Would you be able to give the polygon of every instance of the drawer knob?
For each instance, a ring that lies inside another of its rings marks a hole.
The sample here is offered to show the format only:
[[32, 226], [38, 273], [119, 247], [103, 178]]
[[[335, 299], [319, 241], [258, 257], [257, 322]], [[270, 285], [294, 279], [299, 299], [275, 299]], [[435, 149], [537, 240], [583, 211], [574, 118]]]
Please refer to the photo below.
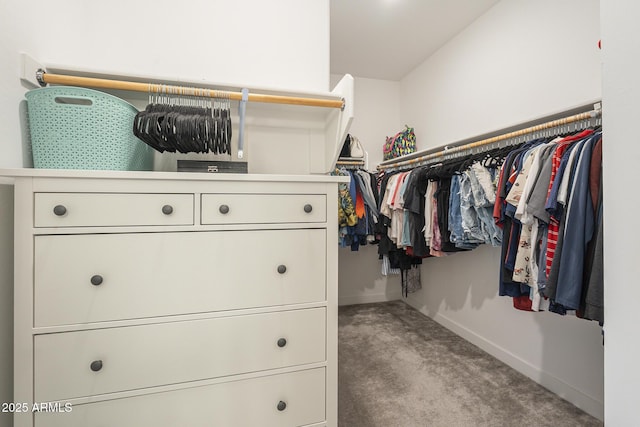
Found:
[[277, 270], [279, 274], [283, 274], [287, 271], [287, 267], [284, 265], [279, 265], [277, 268]]
[[96, 360], [91, 363], [90, 367], [92, 371], [97, 372], [101, 370], [103, 366], [103, 364], [102, 360]]
[[311, 213], [313, 208], [311, 204], [305, 204], [304, 209], [305, 212], [307, 213]]
[[277, 342], [278, 347], [282, 348], [286, 346], [287, 342], [288, 341], [284, 338], [279, 338]]
[[162, 213], [166, 215], [169, 215], [173, 213], [173, 207], [170, 205], [164, 205], [162, 208]]
[[103, 282], [103, 277], [100, 275], [93, 275], [90, 280], [92, 285], [97, 286], [101, 285]]
[[230, 209], [228, 205], [222, 204], [224, 205], [220, 205], [219, 210], [219, 211], [221, 214], [225, 214], [229, 213]]
[[286, 404], [284, 401], [279, 401], [277, 405], [278, 412], [279, 411], [283, 411], [285, 410], [287, 405]]
[[53, 209], [54, 214], [57, 216], [64, 216], [67, 212], [67, 210], [65, 206], [61, 205], [56, 205]]

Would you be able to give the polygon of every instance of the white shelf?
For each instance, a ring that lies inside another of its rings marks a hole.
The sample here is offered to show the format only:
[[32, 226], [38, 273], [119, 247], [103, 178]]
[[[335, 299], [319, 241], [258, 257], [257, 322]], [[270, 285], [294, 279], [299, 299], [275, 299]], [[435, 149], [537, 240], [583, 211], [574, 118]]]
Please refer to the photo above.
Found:
[[[34, 88], [38, 83], [35, 77], [37, 69], [42, 69], [50, 73], [159, 84], [176, 85], [228, 91], [241, 91], [244, 86], [252, 93], [309, 98], [344, 100], [344, 109], [250, 102], [247, 106], [245, 126], [245, 157], [249, 164], [249, 173], [300, 174], [325, 174], [332, 171], [353, 118], [354, 108], [354, 78], [350, 75], [345, 75], [331, 92], [300, 91], [287, 88], [249, 87], [234, 83], [203, 81], [188, 81], [173, 77], [144, 76], [133, 73], [119, 74], [74, 66], [55, 64], [44, 65], [23, 53], [21, 68], [21, 79]], [[156, 168], [165, 171], [175, 170], [175, 163], [178, 158], [199, 159], [210, 159], [201, 155], [191, 156], [178, 156], [164, 153], [156, 155]], [[148, 97], [147, 93], [99, 89], [127, 100], [142, 110]], [[235, 127], [237, 125], [237, 114], [232, 114]], [[234, 130], [234, 145], [238, 133]], [[232, 110], [237, 107], [237, 103], [232, 103]], [[251, 158], [251, 150], [256, 156]]]

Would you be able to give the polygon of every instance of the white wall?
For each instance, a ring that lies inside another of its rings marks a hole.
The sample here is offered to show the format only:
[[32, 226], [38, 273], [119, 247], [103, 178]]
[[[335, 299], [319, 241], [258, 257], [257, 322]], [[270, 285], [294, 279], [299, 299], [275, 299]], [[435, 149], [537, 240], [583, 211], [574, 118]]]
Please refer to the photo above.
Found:
[[596, 48], [599, 37], [599, 0], [542, 0], [538, 1], [518, 0], [503, 0], [403, 79], [401, 85], [401, 119], [415, 124], [419, 149], [442, 145], [547, 115], [601, 97], [600, 51]]
[[[403, 124], [400, 119], [400, 83], [392, 81], [355, 77], [355, 90], [354, 119], [349, 132], [358, 138], [368, 153], [369, 170], [375, 171], [375, 166], [382, 161], [382, 149], [386, 136], [392, 135], [401, 130]], [[381, 263], [377, 255], [377, 245], [367, 245], [354, 252], [349, 248], [340, 248], [339, 253], [339, 301], [341, 305], [395, 300], [401, 298], [401, 286], [399, 276], [381, 276]], [[341, 76], [331, 75], [332, 87]]]
[[139, 1], [115, 0], [108, 4], [75, 0], [20, 2], [3, 0], [0, 4], [0, 53], [3, 59], [0, 65], [0, 84], [3, 100], [0, 110], [0, 125], [4, 131], [0, 167], [22, 166], [22, 152], [15, 147], [20, 138], [18, 108], [24, 92], [19, 81], [19, 52], [25, 52], [46, 65], [59, 65], [111, 74], [151, 76], [173, 80], [218, 82], [234, 86], [271, 87], [313, 91], [327, 91], [329, 81], [329, 0], [263, 2], [256, 0], [227, 1], [223, 0], [189, 0], [179, 3], [166, 0], [156, 1]]
[[[599, 39], [599, 0], [502, 0], [401, 81], [401, 119], [415, 126], [419, 149], [444, 145], [571, 108], [601, 97], [600, 52], [596, 46]], [[514, 310], [510, 297], [498, 297], [499, 249], [483, 247], [468, 253], [459, 253], [446, 258], [427, 258], [422, 266], [423, 290], [409, 297], [408, 302], [428, 315], [597, 417], [603, 417], [603, 349], [601, 331], [597, 323], [549, 313], [531, 313]]]
[[637, 426], [640, 422], [638, 411], [640, 375], [640, 345], [636, 302], [640, 300], [640, 289], [637, 285], [640, 269], [637, 254], [638, 229], [632, 225], [637, 221], [634, 209], [630, 209], [628, 187], [621, 181], [622, 177], [637, 170], [640, 156], [640, 146], [637, 141], [637, 112], [640, 87], [638, 80], [640, 73], [640, 61], [637, 54], [640, 50], [640, 32], [636, 21], [640, 13], [640, 4], [633, 0], [601, 0], [601, 11], [603, 58], [603, 125], [605, 140], [603, 156], [604, 190], [605, 322], [605, 424], [609, 426]]
[[[61, 0], [55, 3], [39, 0], [27, 2], [0, 0], [0, 130], [0, 168], [30, 166], [30, 154], [23, 146], [24, 93], [28, 88], [21, 86], [19, 53], [24, 52], [46, 65], [58, 65], [103, 73], [155, 77], [172, 80], [219, 82], [232, 86], [271, 87], [307, 91], [327, 91], [329, 82], [329, 0], [281, 0], [266, 2], [259, 0], [187, 0], [178, 3], [166, 0], [136, 1], [116, 0], [106, 3], [77, 0]], [[12, 285], [10, 252], [7, 247], [11, 240], [7, 227], [12, 218], [4, 209], [0, 209], [0, 314], [0, 402], [11, 402], [12, 355]], [[0, 206], [10, 206], [11, 190], [0, 185]], [[0, 417], [0, 426], [11, 426], [11, 417], [3, 413]]]

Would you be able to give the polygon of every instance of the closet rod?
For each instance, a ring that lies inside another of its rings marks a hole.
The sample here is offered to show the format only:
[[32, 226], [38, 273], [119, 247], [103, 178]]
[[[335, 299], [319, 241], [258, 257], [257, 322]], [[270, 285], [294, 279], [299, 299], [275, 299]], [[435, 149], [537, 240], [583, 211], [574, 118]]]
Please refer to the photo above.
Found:
[[342, 160], [338, 160], [337, 162], [336, 160], [336, 165], [339, 166], [343, 165], [344, 166], [364, 166], [365, 162], [363, 161], [354, 161]]
[[591, 119], [600, 116], [602, 111], [599, 107], [598, 103], [594, 110], [550, 121], [516, 131], [510, 132], [467, 144], [451, 147], [446, 147], [439, 151], [412, 158], [407, 160], [402, 160], [402, 158], [388, 160], [377, 166], [378, 170], [407, 167], [419, 163], [423, 163], [434, 159], [438, 159], [443, 156], [447, 156], [465, 151], [499, 142], [524, 136], [549, 129], [565, 126], [574, 123]]
[[[222, 95], [233, 100], [242, 100], [242, 92], [230, 92], [201, 88], [125, 81], [55, 74], [39, 71], [36, 76], [41, 85], [52, 84], [109, 89], [150, 93], [164, 93], [178, 95], [213, 97]], [[344, 109], [344, 99], [337, 100], [258, 94], [249, 93], [248, 101], [255, 102], [304, 106], [336, 108]]]

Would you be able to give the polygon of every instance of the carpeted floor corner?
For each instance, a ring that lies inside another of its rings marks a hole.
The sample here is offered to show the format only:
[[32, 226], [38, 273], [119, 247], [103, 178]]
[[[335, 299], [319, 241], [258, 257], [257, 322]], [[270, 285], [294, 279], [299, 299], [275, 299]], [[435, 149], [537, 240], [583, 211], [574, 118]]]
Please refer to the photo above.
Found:
[[579, 427], [602, 426], [602, 422], [584, 412], [435, 322], [401, 301], [340, 307], [339, 316], [339, 427], [386, 427], [547, 426]]

